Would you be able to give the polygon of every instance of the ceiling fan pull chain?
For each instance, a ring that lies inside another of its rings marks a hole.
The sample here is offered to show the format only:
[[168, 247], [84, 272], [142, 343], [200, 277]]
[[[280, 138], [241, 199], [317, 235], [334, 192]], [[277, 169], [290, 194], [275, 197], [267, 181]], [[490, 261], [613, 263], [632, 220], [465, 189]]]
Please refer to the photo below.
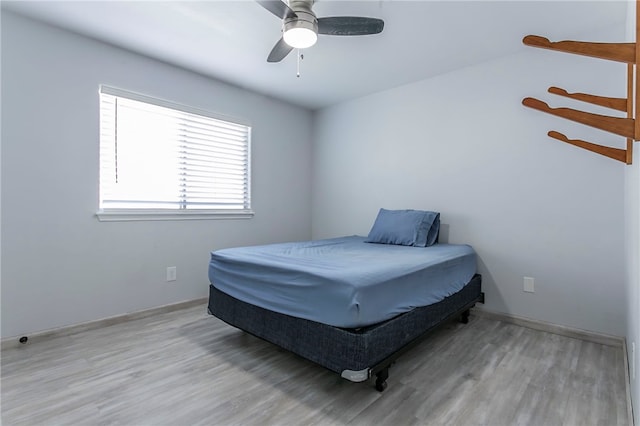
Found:
[[298, 50], [297, 48], [297, 76], [299, 79], [300, 75], [300, 60], [302, 59], [302, 55], [299, 48]]

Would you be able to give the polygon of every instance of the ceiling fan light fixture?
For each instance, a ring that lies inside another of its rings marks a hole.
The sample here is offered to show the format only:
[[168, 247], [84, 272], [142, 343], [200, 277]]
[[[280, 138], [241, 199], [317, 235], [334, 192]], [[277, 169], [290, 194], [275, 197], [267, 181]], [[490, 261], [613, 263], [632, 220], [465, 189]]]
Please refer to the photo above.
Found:
[[254, 0], [275, 16], [282, 20], [282, 35], [272, 49], [266, 61], [272, 63], [281, 61], [294, 49], [304, 49], [313, 46], [316, 42], [319, 34], [337, 36], [356, 36], [377, 34], [383, 31], [384, 23], [383, 19], [354, 16], [334, 16], [317, 18], [312, 9], [315, 0]]
[[290, 46], [294, 48], [301, 49], [307, 48], [313, 46], [317, 41], [317, 26], [312, 22], [300, 20], [292, 22], [285, 25], [285, 30], [283, 36], [284, 41]]

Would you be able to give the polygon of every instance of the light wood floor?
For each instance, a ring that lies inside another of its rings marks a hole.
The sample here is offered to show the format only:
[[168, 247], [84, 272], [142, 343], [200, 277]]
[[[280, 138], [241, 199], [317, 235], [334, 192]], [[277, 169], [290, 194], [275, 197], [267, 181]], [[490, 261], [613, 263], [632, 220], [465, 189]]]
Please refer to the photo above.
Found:
[[255, 425], [336, 424], [387, 425], [412, 424], [465, 425], [628, 425], [622, 349], [555, 335], [472, 315], [469, 325], [450, 324], [399, 359], [391, 369], [386, 392], [378, 393], [371, 383], [353, 384], [318, 366], [235, 329], [206, 314], [204, 306], [164, 314], [9, 349], [2, 351], [1, 392], [2, 425], [44, 425], [75, 424], [98, 425]]

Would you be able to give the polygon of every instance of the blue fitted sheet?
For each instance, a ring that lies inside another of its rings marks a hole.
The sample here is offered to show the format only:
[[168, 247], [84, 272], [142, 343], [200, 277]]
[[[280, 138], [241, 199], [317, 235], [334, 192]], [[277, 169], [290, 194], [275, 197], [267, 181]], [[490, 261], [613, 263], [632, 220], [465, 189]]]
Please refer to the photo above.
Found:
[[365, 237], [351, 236], [330, 239], [224, 249], [212, 252], [209, 267], [209, 280], [214, 287], [239, 300], [277, 312], [342, 328], [357, 328], [381, 322], [418, 307], [436, 303], [463, 288], [476, 272], [476, 254], [472, 247], [465, 245], [438, 244], [428, 247], [419, 247], [364, 243]]

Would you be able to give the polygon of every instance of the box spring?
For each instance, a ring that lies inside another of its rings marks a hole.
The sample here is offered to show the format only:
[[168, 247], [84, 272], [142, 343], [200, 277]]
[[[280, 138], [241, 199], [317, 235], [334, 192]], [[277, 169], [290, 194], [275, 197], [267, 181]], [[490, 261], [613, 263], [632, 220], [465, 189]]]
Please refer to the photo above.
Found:
[[484, 295], [481, 291], [481, 276], [476, 274], [465, 287], [456, 293], [433, 305], [418, 308], [381, 323], [358, 329], [343, 329], [267, 310], [238, 300], [218, 290], [210, 284], [209, 313], [233, 326], [279, 346], [329, 369], [352, 381], [362, 381], [368, 378], [387, 361], [391, 362], [392, 358], [423, 335], [463, 313], [476, 303], [484, 301]]

